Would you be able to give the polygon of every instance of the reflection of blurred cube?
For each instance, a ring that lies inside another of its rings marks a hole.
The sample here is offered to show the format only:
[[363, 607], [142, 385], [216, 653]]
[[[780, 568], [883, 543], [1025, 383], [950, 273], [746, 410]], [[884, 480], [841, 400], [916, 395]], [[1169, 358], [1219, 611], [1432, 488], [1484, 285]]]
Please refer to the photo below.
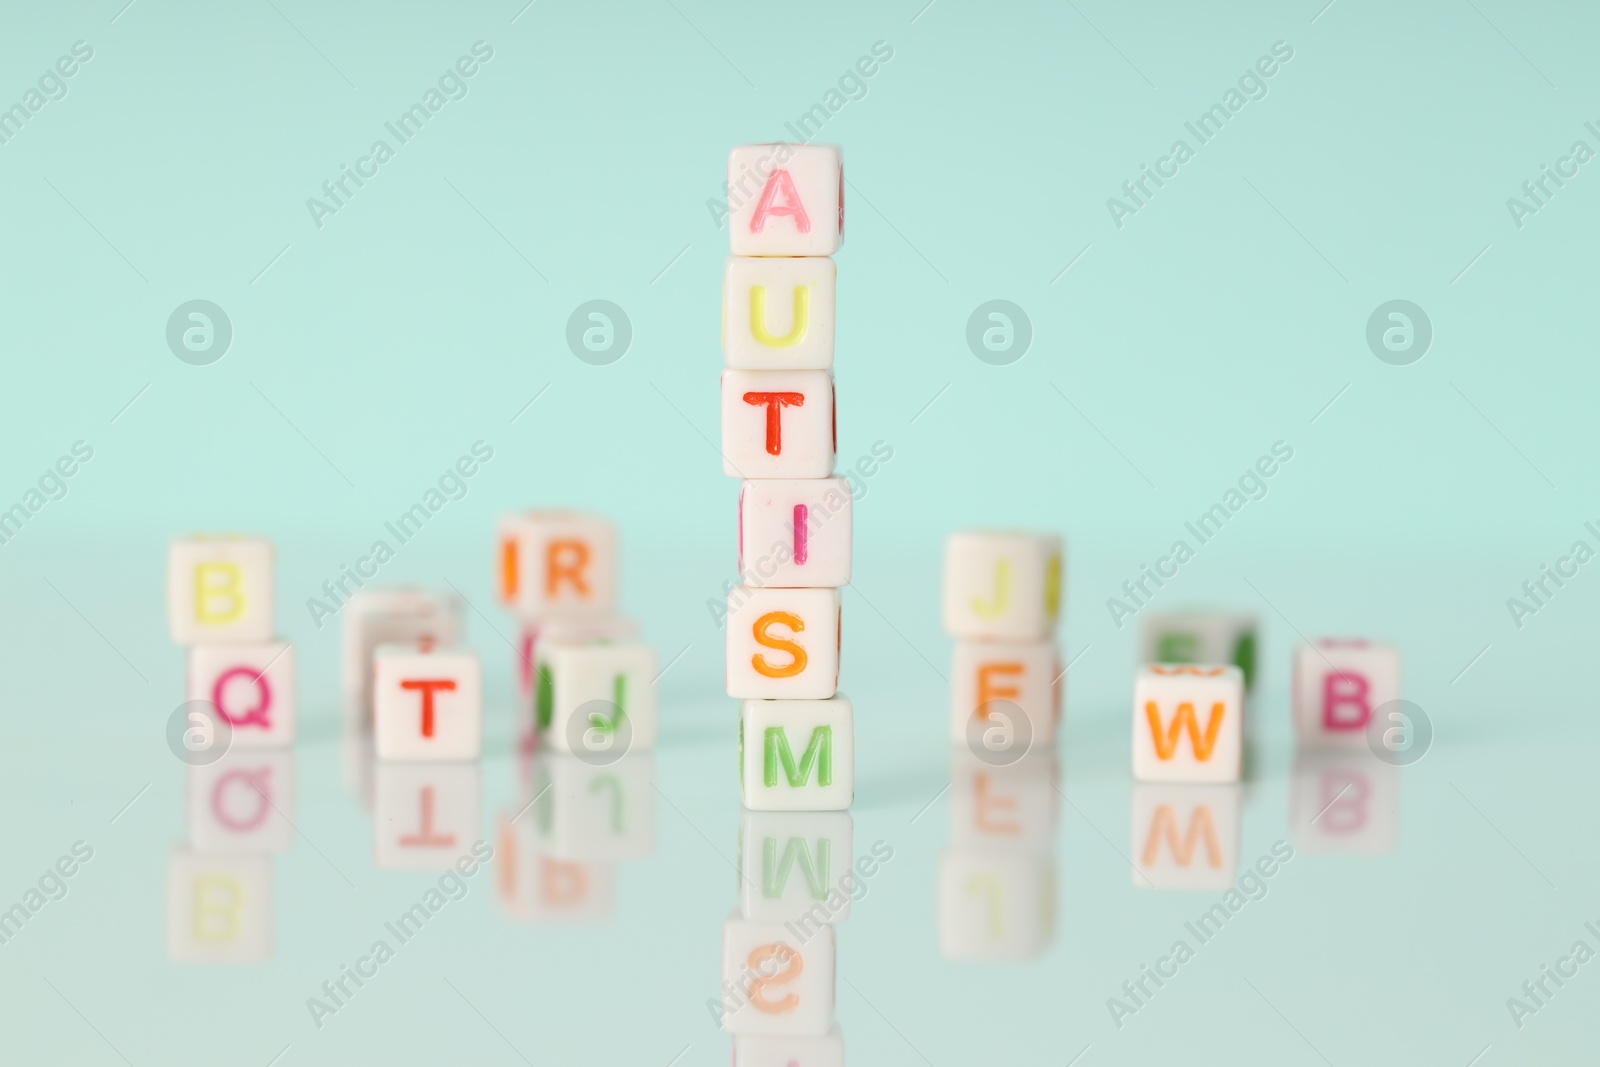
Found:
[[295, 758], [292, 750], [234, 750], [212, 764], [189, 766], [187, 800], [190, 844], [199, 851], [241, 851], [282, 852], [292, 848], [295, 836], [295, 809], [296, 797]]
[[818, 1037], [738, 1035], [733, 1038], [733, 1067], [844, 1067], [844, 1043], [839, 1028], [836, 1024], [826, 1036]]
[[1258, 620], [1253, 615], [1225, 612], [1188, 611], [1144, 616], [1141, 631], [1141, 663], [1212, 664], [1231, 664], [1241, 669], [1247, 690], [1253, 688], [1257, 658], [1257, 640]]
[[995, 766], [962, 747], [953, 749], [950, 800], [951, 847], [958, 850], [990, 849], [1017, 850], [1044, 855], [1054, 851], [1060, 796], [1057, 790], [1058, 760], [1054, 750], [1034, 751], [1013, 763]]
[[1384, 704], [1401, 699], [1401, 659], [1398, 650], [1391, 645], [1359, 639], [1327, 640], [1300, 644], [1295, 651], [1292, 690], [1297, 743], [1300, 747], [1370, 751], [1366, 729], [1375, 711]]
[[1291, 799], [1291, 824], [1294, 843], [1309, 853], [1393, 853], [1398, 837], [1399, 768], [1378, 759], [1365, 750], [1348, 752], [1314, 752], [1298, 754], [1294, 764]]
[[[1062, 670], [1053, 640], [1037, 641], [957, 641], [953, 655], [951, 684], [952, 702], [952, 742], [970, 746], [978, 743], [993, 751], [1053, 746], [1060, 712], [1057, 679]], [[1020, 716], [1019, 721], [1009, 721], [1012, 715]]]
[[853, 869], [853, 820], [847, 812], [761, 812], [741, 810], [739, 843], [741, 907], [744, 917], [757, 922], [797, 922], [803, 915], [809, 924], [842, 922], [849, 917], [852, 889], [865, 882], [861, 874]]
[[836, 994], [835, 981], [836, 949], [834, 927], [827, 924], [796, 937], [791, 924], [753, 922], [733, 911], [723, 925], [723, 1028], [731, 1033], [812, 1036], [827, 1035], [832, 1025]]
[[612, 865], [561, 860], [549, 855], [539, 838], [532, 808], [503, 812], [497, 830], [495, 863], [499, 900], [508, 913], [520, 921], [538, 924], [594, 923], [609, 920], [614, 907], [615, 873]]
[[947, 959], [976, 961], [1023, 959], [1037, 954], [1049, 944], [1054, 935], [1055, 878], [1053, 857], [1014, 852], [950, 850], [943, 854], [940, 861], [938, 910], [940, 951]]
[[168, 951], [172, 960], [181, 963], [253, 963], [269, 960], [273, 949], [273, 905], [272, 862], [270, 856], [247, 853], [203, 853], [177, 847], [169, 857], [166, 892]]
[[379, 868], [427, 870], [444, 870], [472, 851], [472, 845], [481, 838], [480, 800], [481, 772], [478, 762], [430, 764], [410, 763], [379, 763], [376, 769], [375, 862]]
[[647, 753], [631, 752], [610, 765], [592, 765], [574, 756], [555, 753], [540, 754], [536, 762], [536, 793], [540, 796], [531, 810], [518, 821], [534, 822], [549, 854], [563, 860], [604, 861], [648, 858], [653, 854], [656, 814], [653, 758]]
[[1237, 875], [1240, 853], [1240, 786], [1235, 785], [1136, 783], [1133, 795], [1131, 858], [1135, 867], [1132, 877], [1136, 887], [1166, 890], [1229, 889]]

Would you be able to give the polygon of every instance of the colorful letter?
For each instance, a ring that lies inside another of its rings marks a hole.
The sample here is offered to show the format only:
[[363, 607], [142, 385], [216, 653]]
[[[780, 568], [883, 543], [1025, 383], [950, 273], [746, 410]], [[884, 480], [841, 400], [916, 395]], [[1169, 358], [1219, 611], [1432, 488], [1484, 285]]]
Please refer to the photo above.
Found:
[[456, 681], [449, 679], [423, 679], [419, 680], [402, 680], [401, 689], [422, 692], [421, 735], [430, 738], [434, 736], [435, 714], [434, 691], [455, 691]]
[[[774, 169], [768, 179], [752, 216], [750, 227], [752, 233], [762, 232], [769, 216], [792, 217], [799, 234], [810, 233], [811, 223], [789, 171], [782, 169]], [[782, 200], [777, 199], [781, 192]]]
[[1372, 709], [1368, 699], [1370, 685], [1365, 676], [1347, 672], [1335, 671], [1324, 676], [1324, 694], [1323, 727], [1331, 731], [1354, 731], [1364, 729], [1371, 717]]
[[804, 340], [808, 329], [810, 286], [794, 286], [793, 291], [793, 321], [790, 332], [782, 337], [775, 336], [768, 330], [766, 322], [766, 288], [762, 286], [752, 286], [750, 292], [750, 318], [752, 335], [765, 347], [782, 348], [792, 347]]
[[583, 573], [589, 562], [590, 551], [586, 542], [574, 539], [552, 540], [547, 548], [546, 594], [553, 598], [558, 595], [561, 582], [565, 580], [571, 584], [580, 599], [587, 599], [591, 594]]
[[762, 653], [752, 655], [752, 663], [755, 669], [764, 676], [774, 678], [792, 677], [801, 673], [807, 665], [808, 657], [804, 647], [792, 640], [773, 636], [768, 632], [772, 626], [782, 624], [793, 633], [803, 632], [805, 628], [803, 620], [792, 612], [776, 611], [763, 614], [752, 626], [753, 636], [757, 643], [767, 648], [787, 652], [793, 657], [791, 663], [780, 667], [773, 666]]
[[801, 788], [807, 785], [815, 766], [818, 785], [824, 787], [832, 785], [832, 726], [815, 727], [797, 767], [784, 728], [780, 726], [766, 727], [764, 734], [763, 780], [766, 787], [778, 786], [778, 771], [780, 763], [790, 788]]
[[[241, 587], [243, 575], [238, 564], [223, 562], [209, 562], [196, 565], [195, 571], [196, 617], [198, 622], [208, 625], [222, 625], [236, 621], [243, 615], [246, 603]], [[227, 601], [225, 607], [214, 605], [217, 600]]]
[[804, 406], [804, 394], [797, 392], [746, 392], [743, 397], [744, 402], [756, 406], [766, 405], [766, 451], [773, 455], [781, 455], [781, 408], [787, 406]]
[[1226, 704], [1220, 700], [1214, 704], [1202, 739], [1193, 704], [1189, 702], [1180, 703], [1169, 729], [1163, 728], [1157, 702], [1148, 700], [1146, 707], [1147, 717], [1158, 756], [1162, 760], [1170, 760], [1175, 753], [1183, 730], [1187, 728], [1195, 758], [1203, 762], [1210, 760], [1225, 713]]

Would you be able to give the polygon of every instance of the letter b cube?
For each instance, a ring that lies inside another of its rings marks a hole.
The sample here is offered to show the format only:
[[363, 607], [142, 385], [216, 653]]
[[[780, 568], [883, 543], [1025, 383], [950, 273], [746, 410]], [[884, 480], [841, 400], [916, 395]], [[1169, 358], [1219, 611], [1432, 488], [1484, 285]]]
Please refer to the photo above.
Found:
[[1315, 748], [1359, 749], [1367, 746], [1366, 730], [1370, 721], [1381, 705], [1401, 698], [1401, 662], [1398, 650], [1391, 645], [1357, 639], [1353, 640], [1324, 640], [1298, 646], [1295, 654], [1292, 691], [1297, 738], [1302, 747]]
[[168, 617], [172, 640], [181, 645], [270, 641], [275, 631], [274, 598], [274, 550], [270, 541], [256, 538], [199, 536], [171, 541], [168, 558]]

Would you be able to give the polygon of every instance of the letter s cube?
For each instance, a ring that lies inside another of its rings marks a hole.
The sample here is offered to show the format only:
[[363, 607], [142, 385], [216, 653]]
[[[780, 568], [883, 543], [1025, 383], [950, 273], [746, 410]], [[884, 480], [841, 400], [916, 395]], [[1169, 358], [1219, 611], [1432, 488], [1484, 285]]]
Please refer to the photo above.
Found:
[[199, 536], [172, 540], [168, 555], [168, 619], [172, 640], [181, 645], [269, 641], [275, 633], [274, 578], [274, 549], [270, 541], [260, 538]]
[[820, 700], [833, 696], [837, 689], [840, 657], [840, 599], [838, 589], [764, 588], [737, 586], [729, 596], [727, 623], [727, 695], [743, 699], [778, 698]]

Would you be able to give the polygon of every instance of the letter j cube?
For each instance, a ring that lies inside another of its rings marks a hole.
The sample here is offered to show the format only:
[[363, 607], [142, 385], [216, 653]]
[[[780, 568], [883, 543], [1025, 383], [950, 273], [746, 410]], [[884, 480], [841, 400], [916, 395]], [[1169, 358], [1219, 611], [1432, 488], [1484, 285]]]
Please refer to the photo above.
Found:
[[853, 800], [854, 759], [853, 708], [846, 698], [836, 697], [826, 700], [744, 700], [740, 714], [740, 771], [743, 804], [750, 811], [828, 811], [848, 809]]
[[381, 645], [374, 652], [373, 683], [374, 741], [379, 760], [420, 761], [476, 760], [481, 755], [483, 706], [481, 665], [475, 651], [414, 645]]
[[1240, 779], [1243, 742], [1243, 674], [1236, 665], [1151, 664], [1140, 669], [1135, 680], [1133, 718], [1133, 775], [1138, 781], [1232, 782]]
[[270, 541], [260, 538], [199, 536], [172, 540], [168, 556], [168, 619], [172, 640], [181, 645], [267, 642], [275, 633], [274, 594], [274, 548]]
[[1367, 747], [1366, 731], [1372, 718], [1384, 704], [1401, 699], [1401, 657], [1393, 645], [1354, 639], [1350, 640], [1320, 640], [1314, 644], [1302, 643], [1297, 647], [1293, 667], [1293, 705], [1298, 743], [1307, 748], [1357, 749]]
[[1013, 532], [958, 532], [947, 539], [944, 563], [943, 622], [947, 634], [966, 639], [1039, 640], [1051, 635], [1060, 614], [1063, 548], [1060, 536]]

